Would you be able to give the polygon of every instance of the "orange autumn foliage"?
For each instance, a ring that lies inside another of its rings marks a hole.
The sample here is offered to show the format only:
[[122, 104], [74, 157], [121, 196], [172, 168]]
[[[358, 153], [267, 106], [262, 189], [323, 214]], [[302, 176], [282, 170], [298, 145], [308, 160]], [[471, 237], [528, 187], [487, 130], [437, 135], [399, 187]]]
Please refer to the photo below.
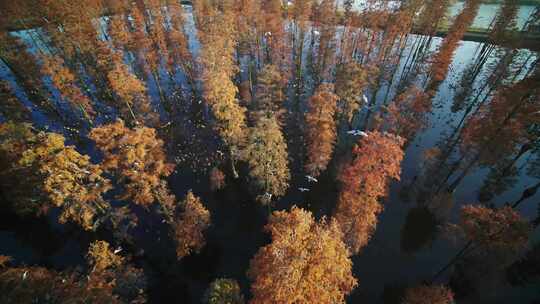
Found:
[[466, 205], [461, 208], [461, 217], [459, 227], [468, 239], [489, 250], [500, 249], [504, 248], [515, 251], [525, 248], [528, 240], [528, 235], [531, 228], [529, 223], [518, 213], [510, 207], [505, 207], [497, 209], [492, 209], [482, 206]]
[[169, 45], [171, 56], [169, 56], [169, 65], [180, 64], [184, 72], [187, 76], [188, 80], [193, 81], [194, 76], [194, 61], [189, 50], [188, 39], [184, 29], [184, 24], [185, 20], [183, 15], [184, 11], [181, 4], [177, 1], [171, 0], [167, 0], [168, 7], [169, 9], [170, 27], [166, 34], [167, 41]]
[[357, 281], [352, 274], [352, 265], [347, 248], [342, 241], [340, 229], [335, 221], [328, 222], [324, 219], [317, 223], [310, 212], [293, 206], [290, 212], [284, 211], [276, 211], [270, 217], [265, 230], [271, 234], [272, 242], [260, 249], [251, 261], [248, 275], [253, 281], [251, 288], [253, 297], [250, 303], [254, 304], [275, 303], [306, 304], [317, 303], [324, 304], [345, 303], [345, 296], [351, 292], [357, 285]]
[[174, 238], [177, 242], [176, 252], [179, 260], [193, 252], [197, 253], [203, 248], [206, 243], [203, 232], [210, 226], [211, 219], [210, 216], [210, 212], [206, 209], [201, 200], [190, 191], [181, 205], [182, 210], [173, 224]]
[[426, 127], [427, 123], [427, 119], [426, 115], [431, 109], [431, 104], [429, 95], [415, 86], [411, 86], [405, 91], [397, 96], [388, 108], [384, 116], [383, 114], [384, 129], [389, 132], [400, 136], [407, 140], [411, 140], [417, 132]]
[[158, 139], [155, 129], [144, 127], [137, 127], [133, 129], [127, 128], [123, 121], [119, 120], [114, 123], [95, 128], [91, 131], [89, 137], [96, 142], [97, 146], [105, 156], [102, 165], [103, 169], [115, 174], [118, 178], [119, 182], [124, 184], [124, 193], [120, 198], [126, 200], [132, 200], [137, 204], [148, 206], [158, 199], [159, 192], [163, 186], [162, 179], [170, 175], [174, 167], [174, 165], [166, 161], [166, 156], [162, 140]]
[[430, 73], [431, 75], [430, 85], [427, 87], [432, 90], [436, 84], [442, 82], [446, 77], [450, 65], [453, 59], [454, 53], [463, 37], [466, 32], [473, 22], [475, 18], [482, 1], [480, 0], [466, 0], [463, 9], [453, 22], [446, 37], [444, 39], [438, 50], [432, 58], [431, 69]]
[[[73, 146], [65, 146], [65, 140], [63, 136], [55, 133], [35, 132], [29, 124], [16, 124], [10, 122], [0, 125], [0, 137], [2, 141], [0, 148], [0, 158], [2, 162], [2, 169], [10, 170], [9, 180], [2, 181], [6, 186], [15, 183], [7, 188], [13, 201], [14, 211], [21, 214], [31, 213], [36, 214], [45, 213], [50, 207], [54, 206], [61, 209], [59, 221], [63, 223], [74, 222], [86, 230], [93, 230], [98, 226], [100, 217], [105, 215], [110, 206], [101, 196], [111, 188], [109, 180], [102, 177], [102, 170], [99, 165], [91, 164], [89, 156], [80, 154]], [[28, 184], [30, 188], [21, 187]]]
[[321, 172], [325, 170], [331, 158], [336, 140], [336, 123], [334, 117], [336, 111], [337, 101], [339, 97], [333, 93], [334, 89], [333, 84], [322, 84], [317, 89], [315, 93], [309, 100], [309, 109], [306, 115], [307, 134], [306, 135], [308, 160], [305, 166], [307, 173], [313, 176], [318, 176]]
[[462, 153], [467, 154], [473, 151], [477, 153], [482, 164], [495, 164], [503, 158], [518, 152], [520, 146], [535, 139], [529, 131], [530, 126], [540, 123], [540, 118], [537, 113], [540, 109], [540, 103], [537, 102], [540, 95], [540, 74], [538, 70], [535, 74], [512, 85], [500, 88], [494, 95], [490, 103], [480, 108], [477, 115], [470, 118], [464, 128], [461, 146]]
[[57, 87], [62, 97], [68, 100], [76, 110], [80, 110], [86, 119], [90, 119], [94, 117], [96, 113], [92, 106], [92, 102], [89, 97], [84, 94], [78, 86], [74, 74], [64, 64], [64, 60], [58, 56], [44, 56], [43, 59], [44, 62], [42, 72], [45, 74], [50, 76], [53, 84]]
[[353, 160], [343, 169], [338, 178], [341, 183], [341, 190], [339, 194], [337, 208], [334, 215], [342, 230], [345, 241], [352, 253], [358, 253], [368, 242], [376, 227], [377, 221], [377, 215], [383, 211], [383, 207], [378, 200], [387, 196], [390, 179], [400, 179], [401, 168], [400, 164], [404, 154], [402, 148], [404, 141], [401, 137], [387, 133], [375, 132], [368, 132], [366, 137], [362, 137], [353, 149]]

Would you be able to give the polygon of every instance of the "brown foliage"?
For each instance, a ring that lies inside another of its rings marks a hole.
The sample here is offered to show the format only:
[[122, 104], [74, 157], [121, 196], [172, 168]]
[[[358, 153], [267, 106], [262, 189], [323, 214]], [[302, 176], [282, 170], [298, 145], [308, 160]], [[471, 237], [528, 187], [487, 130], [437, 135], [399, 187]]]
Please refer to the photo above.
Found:
[[236, 95], [238, 90], [232, 79], [238, 68], [235, 62], [234, 53], [236, 44], [234, 30], [234, 21], [229, 11], [220, 13], [217, 8], [208, 7], [209, 13], [199, 20], [199, 33], [202, 46], [201, 54], [203, 89], [203, 94], [206, 101], [211, 107], [214, 115], [217, 121], [216, 128], [222, 138], [233, 152], [236, 153], [244, 138], [245, 130], [245, 108], [239, 105]]
[[352, 274], [352, 263], [350, 259], [348, 250], [341, 240], [341, 233], [336, 222], [323, 220], [316, 222], [310, 212], [293, 206], [290, 212], [282, 211], [276, 211], [270, 217], [265, 229], [272, 237], [272, 242], [268, 245], [261, 248], [251, 261], [248, 275], [253, 281], [251, 288], [253, 297], [250, 303], [318, 303], [325, 304], [345, 302], [345, 296], [356, 287], [357, 281]]
[[131, 73], [128, 67], [122, 60], [122, 52], [117, 52], [112, 55], [111, 67], [107, 75], [108, 80], [113, 92], [118, 96], [118, 103], [124, 103], [126, 107], [119, 107], [123, 118], [136, 124], [139, 124], [136, 114], [144, 119], [145, 125], [154, 126], [158, 123], [159, 119], [158, 115], [153, 110], [146, 93], [147, 89], [143, 81], [139, 80], [133, 73]]
[[256, 190], [262, 192], [265, 199], [260, 201], [263, 203], [268, 203], [272, 196], [283, 196], [289, 187], [290, 173], [288, 166], [288, 159], [287, 146], [276, 117], [260, 117], [256, 124], [251, 130], [248, 138], [247, 145], [243, 151], [243, 159], [248, 162], [250, 169], [249, 175], [252, 179], [252, 183]]
[[[102, 199], [102, 194], [110, 189], [110, 182], [101, 176], [102, 172], [100, 166], [91, 163], [88, 156], [79, 154], [73, 146], [64, 146], [64, 136], [54, 133], [34, 132], [30, 125], [22, 124], [5, 123], [0, 126], [0, 136], [4, 139], [0, 148], [5, 169], [11, 171], [10, 177], [17, 181], [21, 181], [18, 186], [7, 188], [13, 195], [15, 211], [23, 214], [28, 213], [38, 214], [47, 211], [48, 207], [55, 206], [61, 208], [60, 222], [72, 221], [78, 224], [84, 229], [88, 230], [95, 229], [99, 217], [103, 215], [110, 206]], [[31, 185], [31, 190], [25, 189], [24, 185]]]
[[50, 76], [54, 85], [57, 87], [63, 98], [67, 99], [75, 109], [80, 110], [86, 119], [91, 120], [96, 114], [94, 108], [93, 110], [92, 102], [89, 97], [84, 94], [78, 86], [74, 74], [65, 66], [62, 58], [58, 56], [43, 56], [43, 73]]
[[13, 260], [10, 256], [0, 255], [0, 268], [3, 268], [7, 266], [5, 265], [9, 263]]
[[18, 268], [7, 268], [0, 272], [0, 294], [2, 294], [2, 303], [10, 304], [31, 303], [121, 303], [117, 297], [112, 293], [112, 289], [104, 286], [96, 286], [86, 280], [86, 278], [80, 278], [71, 273], [60, 273], [40, 267], [22, 267]]
[[308, 173], [313, 176], [318, 176], [321, 172], [325, 170], [331, 158], [336, 140], [336, 123], [334, 117], [336, 109], [337, 101], [339, 97], [333, 93], [334, 87], [332, 84], [322, 84], [317, 89], [315, 93], [309, 100], [309, 109], [306, 115], [307, 134], [306, 135], [308, 159], [305, 168]]
[[219, 169], [215, 167], [211, 169], [209, 181], [211, 190], [214, 191], [222, 189], [225, 185], [225, 176], [223, 172]]
[[466, 237], [483, 247], [489, 249], [505, 248], [514, 251], [518, 251], [522, 249], [526, 246], [528, 239], [528, 234], [531, 228], [529, 223], [515, 211], [509, 207], [505, 207], [497, 209], [492, 209], [481, 206], [466, 205], [461, 208], [461, 220], [459, 225]]
[[90, 244], [86, 257], [89, 265], [93, 267], [93, 271], [103, 271], [109, 268], [115, 268], [121, 266], [125, 262], [123, 257], [116, 254], [111, 250], [108, 242], [104, 241], [95, 241]]
[[257, 79], [257, 83], [254, 106], [255, 114], [256, 117], [264, 115], [270, 117], [268, 116], [276, 115], [280, 117], [282, 113], [281, 107], [286, 98], [284, 91], [284, 80], [277, 66], [268, 64], [263, 67]]
[[453, 58], [455, 50], [458, 48], [459, 44], [469, 27], [473, 22], [482, 0], [466, 0], [461, 12], [455, 19], [440, 47], [431, 60], [431, 70], [430, 72], [431, 76], [430, 85], [428, 86], [429, 90], [435, 89], [433, 86], [445, 79], [451, 62]]
[[31, 113], [24, 105], [14, 94], [9, 85], [7, 81], [0, 81], [0, 100], [2, 100], [2, 105], [0, 108], [0, 114], [7, 120], [11, 121], [20, 122], [29, 121], [31, 118]]
[[124, 193], [120, 198], [126, 200], [132, 200], [137, 204], [147, 206], [153, 203], [158, 197], [158, 193], [164, 186], [161, 179], [169, 176], [172, 172], [174, 165], [166, 162], [166, 157], [163, 145], [163, 141], [157, 138], [155, 129], [144, 127], [137, 127], [133, 129], [128, 129], [120, 119], [117, 122], [92, 129], [90, 133], [89, 137], [96, 142], [97, 147], [104, 153], [104, 159], [102, 165], [103, 169], [115, 173], [118, 178], [119, 182], [124, 184]]
[[266, 57], [268, 58], [268, 62], [277, 66], [279, 70], [284, 71], [284, 74], [288, 74], [288, 71], [290, 63], [290, 47], [287, 39], [286, 38], [287, 34], [285, 30], [285, 20], [283, 16], [280, 0], [266, 0], [262, 2], [262, 10], [264, 13], [264, 21], [263, 26], [264, 38], [267, 44], [266, 53]]
[[383, 211], [383, 206], [377, 201], [387, 195], [390, 178], [399, 180], [401, 171], [401, 163], [404, 153], [402, 149], [404, 141], [401, 137], [387, 133], [369, 132], [367, 136], [360, 139], [359, 143], [353, 149], [353, 161], [344, 168], [338, 177], [342, 186], [339, 196], [335, 217], [338, 222], [343, 233], [345, 242], [353, 253], [358, 253], [360, 249], [367, 244], [376, 227], [378, 214]]
[[190, 191], [187, 195], [185, 199], [181, 204], [182, 210], [173, 224], [174, 238], [177, 242], [177, 246], [176, 251], [178, 259], [182, 258], [189, 255], [193, 252], [198, 253], [205, 245], [204, 231], [209, 227], [211, 222], [210, 213], [204, 206], [201, 200]]
[[336, 82], [335, 86], [336, 92], [340, 99], [339, 104], [338, 111], [342, 119], [344, 119], [350, 123], [355, 112], [359, 110], [361, 102], [362, 93], [369, 83], [368, 79], [369, 75], [369, 71], [367, 70], [358, 63], [354, 62], [349, 62], [351, 63], [342, 64], [337, 67], [336, 76]]
[[408, 140], [412, 140], [416, 133], [426, 127], [427, 123], [427, 119], [426, 115], [431, 109], [431, 100], [427, 94], [415, 86], [411, 86], [405, 91], [397, 96], [388, 108], [387, 112], [384, 116], [384, 129], [389, 132], [400, 136]]
[[187, 76], [188, 80], [193, 81], [194, 76], [194, 65], [192, 56], [189, 50], [188, 40], [184, 28], [184, 19], [182, 6], [178, 1], [172, 0], [167, 0], [167, 5], [169, 10], [169, 14], [171, 25], [166, 34], [167, 41], [169, 46], [169, 50], [171, 54], [169, 58], [169, 66], [173, 63], [180, 64], [182, 67], [184, 72]]
[[406, 291], [405, 298], [402, 304], [450, 304], [454, 303], [454, 299], [452, 291], [446, 287], [441, 285], [440, 286], [434, 285], [422, 285], [416, 287], [408, 288]]
[[480, 162], [487, 164], [495, 164], [501, 159], [517, 153], [520, 146], [533, 140], [528, 130], [533, 125], [539, 123], [539, 117], [540, 105], [537, 101], [540, 95], [540, 71], [532, 76], [524, 79], [513, 85], [500, 88], [495, 94], [489, 104], [480, 108], [477, 114], [468, 120], [463, 130], [461, 149], [463, 153], [469, 153], [473, 151], [479, 154]]

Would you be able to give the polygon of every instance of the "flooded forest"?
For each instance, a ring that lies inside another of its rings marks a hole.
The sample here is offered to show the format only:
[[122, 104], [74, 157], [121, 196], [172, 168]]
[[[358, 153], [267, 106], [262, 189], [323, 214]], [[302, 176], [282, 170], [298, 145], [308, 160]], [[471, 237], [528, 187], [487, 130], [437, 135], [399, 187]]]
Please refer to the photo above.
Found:
[[15, 0], [0, 2], [0, 303], [67, 303], [335, 304], [340, 303], [420, 304], [540, 303], [540, 1], [534, 0], [192, 0]]

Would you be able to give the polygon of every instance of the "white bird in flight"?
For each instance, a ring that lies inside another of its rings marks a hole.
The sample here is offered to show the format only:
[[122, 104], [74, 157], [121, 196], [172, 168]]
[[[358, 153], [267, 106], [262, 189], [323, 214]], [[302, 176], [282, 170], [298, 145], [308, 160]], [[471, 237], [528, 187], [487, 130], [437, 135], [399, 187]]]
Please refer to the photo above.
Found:
[[306, 188], [299, 187], [298, 190], [302, 192], [307, 192], [311, 190], [307, 188]]
[[309, 175], [304, 176], [307, 178], [308, 182], [315, 182], [315, 183], [319, 181], [314, 177]]
[[351, 131], [347, 131], [347, 135], [348, 134], [355, 136], [359, 136], [366, 137], [369, 135], [367, 133], [360, 130], [349, 130]]
[[363, 100], [364, 103], [368, 104], [369, 102], [367, 97], [364, 93], [362, 96]]
[[122, 250], [121, 246], [120, 248], [119, 246], [118, 248], [114, 250], [114, 254], [117, 254], [121, 252]]

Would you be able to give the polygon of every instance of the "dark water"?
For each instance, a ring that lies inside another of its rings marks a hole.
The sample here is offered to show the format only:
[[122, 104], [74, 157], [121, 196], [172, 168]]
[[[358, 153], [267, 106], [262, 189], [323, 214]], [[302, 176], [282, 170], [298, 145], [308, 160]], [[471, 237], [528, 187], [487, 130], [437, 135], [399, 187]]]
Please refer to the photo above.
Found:
[[[133, 249], [142, 248], [144, 252], [134, 258], [135, 263], [143, 268], [149, 279], [149, 299], [151, 303], [199, 303], [205, 289], [214, 278], [226, 277], [237, 279], [248, 296], [250, 281], [246, 277], [249, 261], [260, 247], [271, 241], [262, 230], [269, 211], [258, 204], [247, 190], [247, 168], [240, 166], [241, 179], [228, 179], [226, 188], [217, 192], [210, 192], [206, 171], [200, 170], [215, 160], [216, 140], [208, 125], [204, 127], [190, 125], [189, 117], [175, 117], [184, 123], [173, 141], [179, 145], [169, 145], [171, 158], [179, 160], [177, 170], [169, 179], [169, 185], [178, 198], [182, 198], [190, 188], [202, 199], [212, 215], [212, 226], [207, 232], [207, 246], [199, 253], [176, 262], [173, 242], [167, 235], [167, 228], [154, 213], [135, 209], [141, 222], [133, 231], [134, 238]], [[448, 78], [441, 86], [434, 102], [435, 106], [429, 118], [429, 127], [418, 135], [408, 146], [402, 166], [402, 181], [392, 183], [390, 195], [385, 201], [385, 210], [380, 216], [376, 232], [369, 244], [358, 256], [353, 257], [355, 277], [359, 279], [359, 287], [350, 295], [349, 303], [383, 303], [383, 298], [391, 300], [393, 292], [405, 286], [417, 284], [430, 278], [456, 254], [461, 244], [454, 244], [436, 228], [440, 224], [414, 202], [404, 202], [399, 194], [420, 172], [423, 152], [435, 145], [457, 125], [462, 113], [452, 113], [453, 86], [467, 62], [472, 60], [477, 43], [464, 41], [457, 52]], [[3, 210], [0, 222], [0, 234], [1, 254], [13, 256], [19, 264], [38, 264], [61, 269], [84, 264], [84, 254], [89, 243], [95, 236], [82, 234], [75, 228], [54, 224], [54, 214], [48, 218], [23, 221]], [[296, 153], [302, 143], [298, 128], [293, 126], [284, 130], [289, 146], [292, 178], [288, 193], [276, 203], [274, 209], [286, 209], [294, 204], [310, 210], [317, 216], [330, 215], [336, 202], [338, 185], [331, 172], [324, 173], [317, 184], [308, 184], [304, 177], [301, 161]], [[467, 176], [456, 190], [453, 197], [454, 203], [447, 220], [455, 223], [460, 205], [475, 202], [489, 168], [479, 168]], [[506, 287], [486, 293], [482, 299], [463, 299], [458, 303], [528, 303], [538, 295], [536, 286]], [[516, 201], [524, 189], [536, 183], [536, 179], [527, 175], [526, 170], [521, 168], [516, 185], [491, 201], [497, 206]], [[65, 131], [61, 125], [49, 120], [40, 111], [33, 111], [35, 124], [57, 132]], [[520, 205], [519, 212], [530, 220], [536, 215], [539, 193]], [[199, 49], [189, 8], [186, 8], [191, 50], [195, 57]], [[96, 161], [98, 156], [91, 145], [83, 143], [78, 147], [81, 152], [89, 153]], [[16, 87], [13, 75], [2, 65], [0, 69], [0, 78], [9, 80]], [[146, 83], [155, 104], [159, 100], [156, 85], [150, 81]], [[184, 102], [174, 88], [169, 87], [166, 94], [179, 103]], [[16, 32], [29, 46], [34, 48], [26, 32]], [[516, 167], [522, 168], [533, 155], [524, 155]], [[531, 244], [540, 241], [538, 228], [531, 236]], [[437, 280], [447, 283], [449, 271]], [[178, 72], [175, 80], [185, 83], [185, 78]], [[301, 193], [298, 187], [309, 187], [311, 192]], [[290, 116], [298, 115], [298, 109], [290, 108]], [[16, 91], [18, 96], [29, 103], [21, 91]], [[378, 96], [377, 100], [380, 104], [385, 96]], [[527, 51], [522, 49], [522, 56], [527, 57]], [[306, 108], [304, 99], [300, 111]]]

